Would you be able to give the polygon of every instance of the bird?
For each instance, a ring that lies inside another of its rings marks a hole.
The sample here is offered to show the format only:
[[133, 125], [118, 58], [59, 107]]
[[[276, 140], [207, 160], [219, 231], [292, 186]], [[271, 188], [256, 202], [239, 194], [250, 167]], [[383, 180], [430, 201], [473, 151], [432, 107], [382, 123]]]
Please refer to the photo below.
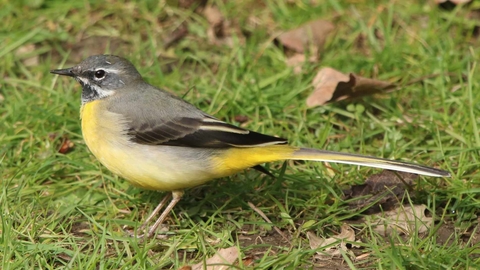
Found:
[[[229, 176], [252, 167], [264, 171], [262, 164], [269, 162], [288, 160], [299, 160], [322, 161], [364, 166], [437, 177], [450, 177], [450, 172], [421, 165], [386, 159], [289, 145], [286, 139], [263, 134], [236, 126], [220, 120], [173, 94], [146, 82], [131, 62], [119, 56], [111, 55], [92, 55], [71, 68], [50, 70], [54, 74], [72, 77], [82, 86], [80, 115], [83, 138], [90, 151], [107, 169], [138, 187], [151, 190], [169, 192], [137, 230], [145, 230], [137, 237], [151, 237], [182, 197], [185, 189], [201, 185], [214, 179]], [[145, 228], [164, 207], [166, 207], [151, 227]]]

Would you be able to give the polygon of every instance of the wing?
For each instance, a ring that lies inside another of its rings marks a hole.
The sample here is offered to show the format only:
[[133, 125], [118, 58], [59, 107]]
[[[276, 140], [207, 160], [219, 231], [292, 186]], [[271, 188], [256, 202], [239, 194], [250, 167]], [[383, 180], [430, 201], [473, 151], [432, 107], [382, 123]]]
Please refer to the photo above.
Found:
[[109, 110], [115, 113], [121, 114], [126, 120], [126, 132], [130, 137], [131, 141], [142, 144], [217, 148], [236, 147], [248, 147], [288, 143], [285, 139], [275, 137], [247, 130], [227, 123], [217, 119], [205, 113], [183, 100], [167, 92], [152, 87], [146, 89], [144, 94], [137, 93], [131, 97], [125, 96], [124, 95], [121, 108], [118, 102], [113, 102]]
[[237, 127], [216, 119], [206, 114], [204, 118], [191, 118], [185, 117], [173, 119], [167, 122], [160, 121], [155, 123], [143, 124], [142, 126], [132, 127], [128, 133], [131, 137], [131, 140], [137, 143], [153, 145], [162, 145], [200, 147], [216, 148], [237, 147], [249, 147], [276, 144], [283, 144], [287, 142], [285, 139], [278, 138], [251, 131]]

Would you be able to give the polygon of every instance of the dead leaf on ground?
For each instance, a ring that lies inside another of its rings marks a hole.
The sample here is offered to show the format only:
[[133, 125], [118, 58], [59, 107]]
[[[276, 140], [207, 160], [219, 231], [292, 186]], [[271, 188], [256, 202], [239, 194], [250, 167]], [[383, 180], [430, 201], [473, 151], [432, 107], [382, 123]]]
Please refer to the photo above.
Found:
[[191, 269], [194, 270], [216, 270], [231, 269], [233, 264], [239, 257], [239, 251], [237, 247], [231, 247], [224, 249], [220, 249], [215, 255], [203, 262], [193, 265]]
[[249, 117], [245, 115], [235, 115], [234, 117], [234, 121], [239, 123], [242, 124], [248, 121], [249, 121]]
[[[58, 152], [62, 154], [65, 154], [71, 151], [74, 147], [74, 143], [69, 139], [67, 135], [63, 135], [61, 139], [60, 146], [58, 149]], [[58, 134], [56, 133], [50, 133], [48, 134], [48, 138], [50, 141], [54, 141], [58, 136]]]
[[325, 67], [320, 70], [315, 77], [312, 82], [314, 90], [307, 99], [306, 103], [308, 107], [313, 107], [323, 105], [328, 102], [343, 100], [349, 98], [355, 98], [381, 92], [395, 87], [396, 86], [388, 82], [366, 78], [351, 73], [347, 75], [329, 67]]
[[[219, 9], [215, 6], [209, 5], [204, 8], [203, 13], [204, 15], [211, 27], [216, 28], [221, 28], [221, 26], [224, 20], [224, 18]], [[213, 29], [216, 30], [222, 30], [220, 29]], [[215, 33], [215, 36], [217, 36], [217, 33]]]
[[335, 28], [334, 24], [329, 21], [320, 19], [312, 21], [306, 23], [297, 28], [287, 31], [279, 35], [277, 39], [283, 46], [295, 51], [299, 53], [303, 53], [307, 51], [311, 46], [313, 50], [309, 52], [313, 55], [315, 55], [322, 50], [328, 36]]
[[252, 256], [249, 256], [245, 257], [242, 261], [242, 265], [245, 266], [253, 266], [254, 262], [254, 258]]
[[61, 145], [58, 151], [59, 153], [64, 154], [68, 153], [69, 152], [73, 149], [74, 145], [74, 143], [67, 138], [64, 138], [62, 141]]
[[433, 224], [433, 218], [425, 215], [426, 206], [422, 204], [423, 205], [405, 206], [401, 206], [393, 210], [369, 216], [364, 217], [363, 221], [373, 227], [374, 231], [382, 235], [386, 236], [390, 234], [394, 231], [397, 231], [404, 234], [409, 235], [416, 232], [420, 233], [427, 232]]
[[233, 36], [242, 43], [246, 40], [245, 39], [239, 27], [235, 25], [230, 21], [226, 20], [225, 19], [221, 12], [217, 7], [212, 5], [209, 5], [204, 8], [203, 13], [209, 24], [209, 28], [207, 30], [207, 35], [209, 42], [215, 45], [222, 45], [233, 46], [234, 42]]
[[316, 259], [325, 260], [331, 259], [333, 257], [337, 257], [341, 256], [342, 252], [348, 252], [348, 248], [345, 241], [351, 242], [355, 242], [355, 232], [348, 224], [344, 224], [341, 226], [341, 230], [340, 234], [327, 238], [319, 237], [315, 235], [315, 233], [308, 231], [307, 236], [311, 249], [322, 249], [321, 251], [317, 251]]
[[344, 190], [344, 200], [355, 199], [348, 202], [348, 205], [353, 209], [360, 209], [372, 205], [362, 213], [366, 214], [371, 214], [376, 213], [382, 210], [390, 210], [397, 206], [404, 196], [407, 191], [409, 185], [411, 185], [418, 177], [418, 175], [404, 172], [396, 172], [385, 170], [380, 173], [368, 177], [364, 184], [352, 186], [349, 190]]

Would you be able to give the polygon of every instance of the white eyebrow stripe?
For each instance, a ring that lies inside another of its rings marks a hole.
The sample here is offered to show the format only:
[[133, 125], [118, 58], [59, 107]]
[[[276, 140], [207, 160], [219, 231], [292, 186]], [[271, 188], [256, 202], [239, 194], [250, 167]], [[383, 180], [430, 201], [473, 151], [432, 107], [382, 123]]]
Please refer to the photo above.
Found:
[[102, 68], [98, 68], [96, 69], [95, 70], [95, 71], [102, 70], [106, 71], [104, 72], [117, 73], [115, 74], [119, 73], [119, 70], [117, 69], [112, 69]]

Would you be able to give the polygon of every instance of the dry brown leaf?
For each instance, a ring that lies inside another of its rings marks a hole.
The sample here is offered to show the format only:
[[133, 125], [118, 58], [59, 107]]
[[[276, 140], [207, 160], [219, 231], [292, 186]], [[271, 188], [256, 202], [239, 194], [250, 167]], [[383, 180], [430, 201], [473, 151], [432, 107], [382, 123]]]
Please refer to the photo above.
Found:
[[390, 210], [397, 206], [407, 192], [408, 186], [412, 184], [414, 180], [418, 178], [418, 175], [404, 172], [396, 172], [385, 170], [380, 173], [369, 176], [363, 185], [354, 185], [349, 189], [344, 191], [344, 200], [349, 200], [348, 205], [353, 209], [360, 209], [371, 206], [362, 213], [365, 214], [371, 214], [380, 212], [382, 210]]
[[249, 121], [249, 120], [248, 116], [244, 115], [235, 115], [234, 117], [234, 121], [239, 123], [242, 124], [248, 121]]
[[220, 38], [224, 37], [224, 28], [223, 21], [224, 23], [224, 18], [219, 9], [215, 6], [210, 5], [205, 7], [206, 8], [202, 11], [205, 17], [209, 23], [209, 27], [207, 31], [207, 36], [209, 40], [213, 43], [217, 42], [217, 39]]
[[231, 247], [224, 249], [220, 249], [215, 255], [203, 262], [201, 262], [192, 266], [192, 270], [216, 270], [231, 269], [233, 264], [239, 257], [239, 251], [237, 247]]
[[335, 27], [331, 22], [324, 20], [315, 20], [306, 23], [299, 27], [280, 34], [277, 39], [283, 46], [300, 53], [306, 52], [309, 46], [313, 46], [314, 50], [310, 53], [315, 54], [320, 51], [323, 47], [326, 40], [329, 34], [332, 33]]
[[364, 217], [364, 221], [372, 226], [376, 232], [385, 236], [392, 233], [393, 231], [397, 231], [407, 235], [417, 232], [420, 233], [427, 232], [433, 223], [433, 218], [425, 216], [426, 205], [407, 206], [401, 206], [393, 210], [378, 214]]
[[253, 266], [254, 262], [254, 258], [251, 256], [247, 256], [249, 257], [245, 257], [242, 261], [242, 265], [245, 266]]
[[239, 26], [233, 23], [232, 21], [226, 20], [220, 11], [216, 6], [209, 5], [204, 8], [203, 14], [209, 23], [209, 27], [207, 30], [207, 36], [210, 43], [216, 45], [224, 45], [233, 46], [237, 40], [241, 43], [245, 43], [245, 39]]
[[74, 145], [74, 143], [67, 138], [64, 138], [62, 141], [61, 145], [58, 151], [59, 153], [64, 154], [68, 153], [69, 152], [73, 149]]
[[348, 76], [334, 69], [329, 67], [325, 67], [320, 70], [314, 78], [312, 83], [314, 88], [313, 92], [307, 99], [307, 106], [310, 107], [322, 105], [326, 103], [331, 100], [335, 91], [338, 86], [339, 82], [343, 82], [348, 81]]
[[204, 8], [203, 13], [209, 24], [215, 26], [223, 23], [224, 19], [223, 16], [220, 11], [216, 6], [209, 5]]
[[313, 107], [323, 105], [328, 102], [343, 100], [349, 98], [355, 98], [384, 91], [395, 87], [396, 86], [388, 82], [387, 82], [361, 77], [352, 73], [346, 75], [330, 67], [325, 67], [320, 70], [315, 77], [312, 82], [314, 90], [307, 99], [306, 103], [308, 107]]
[[[328, 259], [335, 256], [341, 256], [342, 251], [344, 252], [348, 251], [345, 241], [354, 242], [355, 240], [355, 232], [348, 224], [344, 224], [341, 226], [341, 230], [340, 234], [333, 236], [329, 238], [318, 237], [312, 232], [308, 231], [307, 236], [311, 249], [322, 249], [322, 251], [317, 251], [317, 255], [316, 258], [321, 260]], [[337, 244], [331, 245], [337, 242]]]

